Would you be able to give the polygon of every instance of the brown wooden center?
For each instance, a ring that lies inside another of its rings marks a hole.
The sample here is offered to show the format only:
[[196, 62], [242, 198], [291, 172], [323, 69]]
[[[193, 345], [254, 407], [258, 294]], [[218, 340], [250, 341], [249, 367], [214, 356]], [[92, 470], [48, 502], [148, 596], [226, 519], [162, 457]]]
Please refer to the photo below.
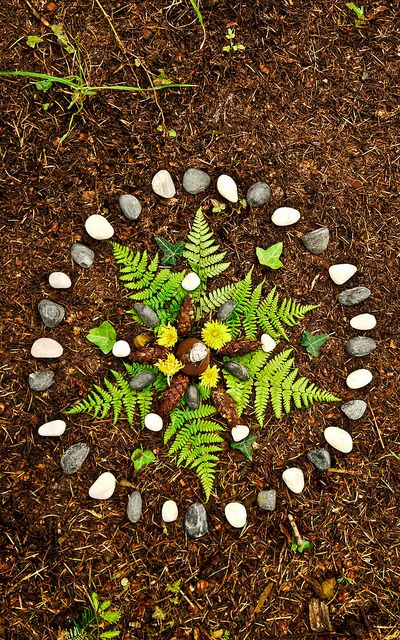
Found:
[[[210, 361], [210, 357], [208, 349], [201, 341], [196, 338], [188, 338], [181, 342], [176, 349], [175, 354], [178, 360], [179, 360], [185, 365], [181, 371], [183, 373], [190, 376], [197, 376], [204, 372], [208, 366]], [[191, 355], [193, 360], [196, 355], [196, 349], [203, 347], [206, 352], [205, 357], [199, 361], [195, 362], [191, 362]], [[193, 347], [195, 348], [193, 352]]]

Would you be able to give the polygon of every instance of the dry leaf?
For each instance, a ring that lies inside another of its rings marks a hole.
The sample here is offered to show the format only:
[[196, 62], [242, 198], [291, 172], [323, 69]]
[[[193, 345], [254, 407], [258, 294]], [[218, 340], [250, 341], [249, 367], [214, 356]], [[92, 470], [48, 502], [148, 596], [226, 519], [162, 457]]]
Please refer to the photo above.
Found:
[[270, 595], [271, 592], [274, 585], [274, 582], [269, 582], [262, 592], [253, 613], [256, 614], [261, 612], [264, 606], [266, 600]]

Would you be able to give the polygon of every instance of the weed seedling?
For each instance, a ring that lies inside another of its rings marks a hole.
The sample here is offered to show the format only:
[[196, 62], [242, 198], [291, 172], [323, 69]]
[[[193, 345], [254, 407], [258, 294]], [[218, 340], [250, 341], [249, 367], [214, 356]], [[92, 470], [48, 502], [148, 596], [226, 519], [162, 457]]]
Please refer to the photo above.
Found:
[[103, 631], [104, 627], [112, 625], [114, 627], [121, 617], [121, 612], [114, 610], [110, 610], [111, 602], [110, 600], [100, 602], [96, 592], [90, 593], [90, 606], [84, 610], [79, 620], [74, 621], [71, 628], [62, 635], [63, 640], [67, 640], [70, 638], [79, 638], [79, 640], [91, 640], [95, 638], [105, 639], [118, 637], [121, 632], [114, 628]]
[[228, 40], [229, 44], [224, 46], [222, 50], [227, 53], [233, 52], [235, 53], [239, 51], [243, 51], [245, 50], [245, 46], [241, 44], [235, 44], [234, 41], [236, 35], [234, 30], [230, 28], [228, 28], [225, 38]]
[[364, 27], [366, 23], [366, 19], [363, 6], [358, 6], [354, 3], [353, 2], [349, 2], [345, 4], [347, 8], [354, 12], [355, 16], [355, 20], [354, 23], [356, 28]]

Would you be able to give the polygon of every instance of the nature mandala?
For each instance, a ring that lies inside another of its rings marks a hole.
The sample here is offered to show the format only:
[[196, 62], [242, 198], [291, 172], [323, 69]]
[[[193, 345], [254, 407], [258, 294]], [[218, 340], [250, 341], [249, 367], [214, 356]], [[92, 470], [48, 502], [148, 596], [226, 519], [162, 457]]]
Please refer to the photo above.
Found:
[[[306, 408], [316, 402], [332, 402], [340, 399], [298, 375], [290, 349], [277, 350], [279, 339], [288, 340], [284, 326], [293, 326], [318, 305], [302, 305], [291, 299], [281, 298], [275, 287], [264, 298], [263, 294], [264, 280], [254, 287], [251, 269], [241, 281], [209, 291], [208, 282], [229, 268], [230, 263], [224, 261], [226, 252], [221, 252], [200, 208], [180, 252], [189, 264], [190, 270], [174, 271], [161, 263], [176, 264], [176, 253], [166, 254], [160, 264], [158, 254], [151, 260], [146, 251], [133, 252], [128, 247], [111, 242], [115, 260], [120, 266], [120, 279], [134, 302], [132, 310], [128, 311], [146, 331], [138, 334], [133, 341], [133, 349], [125, 363], [125, 375], [115, 370], [109, 370], [115, 380], [104, 379], [104, 386], [95, 385], [87, 397], [68, 410], [67, 414], [90, 413], [101, 419], [112, 413], [114, 425], [125, 414], [128, 424], [133, 425], [137, 409], [140, 416], [141, 426], [157, 432], [165, 425], [164, 442], [178, 465], [185, 465], [199, 476], [207, 501], [211, 494], [224, 439], [221, 434], [229, 426], [235, 439], [231, 444], [251, 459], [251, 446], [255, 439], [242, 416], [250, 407], [260, 427], [264, 427], [265, 415], [269, 405], [277, 419], [294, 408]], [[113, 335], [104, 352], [109, 352], [116, 341], [115, 332], [109, 323], [103, 323], [111, 328]], [[99, 331], [87, 337], [99, 345]]]

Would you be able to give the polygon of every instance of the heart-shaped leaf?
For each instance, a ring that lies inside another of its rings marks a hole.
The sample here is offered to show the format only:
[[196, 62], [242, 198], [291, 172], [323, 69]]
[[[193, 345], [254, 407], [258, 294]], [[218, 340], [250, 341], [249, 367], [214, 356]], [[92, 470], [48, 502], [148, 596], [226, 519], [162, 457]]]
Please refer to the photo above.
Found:
[[134, 465], [135, 471], [141, 471], [142, 467], [155, 461], [156, 457], [152, 451], [148, 450], [143, 451], [143, 450], [139, 448], [134, 451], [131, 455], [131, 459]]
[[182, 257], [185, 246], [185, 242], [179, 242], [175, 244], [171, 243], [167, 240], [158, 236], [155, 236], [155, 240], [157, 244], [163, 252], [163, 256], [161, 262], [162, 265], [176, 265], [177, 259]]
[[92, 343], [99, 347], [104, 354], [108, 354], [112, 349], [116, 341], [116, 332], [114, 328], [108, 321], [104, 321], [100, 326], [92, 329], [86, 336], [87, 340]]
[[319, 356], [319, 349], [326, 343], [329, 338], [329, 335], [323, 333], [315, 334], [314, 335], [307, 331], [304, 331], [302, 335], [300, 340], [300, 344], [305, 347], [308, 353], [313, 356]]
[[257, 440], [256, 436], [249, 434], [248, 436], [239, 442], [231, 441], [230, 445], [232, 449], [238, 450], [244, 455], [247, 460], [252, 460], [253, 454], [252, 445]]
[[258, 259], [261, 264], [275, 270], [281, 268], [283, 264], [280, 259], [283, 249], [283, 242], [279, 242], [273, 245], [272, 245], [266, 249], [263, 249], [259, 247], [256, 248], [256, 254]]

